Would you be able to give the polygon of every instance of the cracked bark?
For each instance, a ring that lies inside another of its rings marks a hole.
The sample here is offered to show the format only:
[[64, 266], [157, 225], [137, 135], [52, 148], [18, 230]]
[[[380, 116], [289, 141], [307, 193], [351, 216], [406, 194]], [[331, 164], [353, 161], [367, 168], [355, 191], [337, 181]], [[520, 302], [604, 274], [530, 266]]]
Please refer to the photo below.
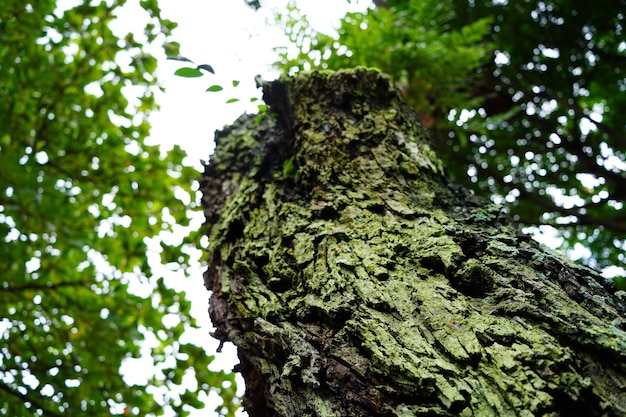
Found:
[[216, 149], [200, 182], [210, 238], [210, 259], [204, 282], [211, 292], [210, 315], [216, 327], [215, 337], [237, 345], [247, 389], [243, 402], [250, 416], [626, 416], [626, 352], [625, 295], [595, 273], [543, 248], [518, 231], [500, 209], [447, 182], [444, 169], [423, 131], [386, 76], [374, 71], [361, 69], [336, 73], [316, 72], [265, 84], [263, 97], [277, 115], [255, 124], [253, 116], [245, 116], [216, 135]]

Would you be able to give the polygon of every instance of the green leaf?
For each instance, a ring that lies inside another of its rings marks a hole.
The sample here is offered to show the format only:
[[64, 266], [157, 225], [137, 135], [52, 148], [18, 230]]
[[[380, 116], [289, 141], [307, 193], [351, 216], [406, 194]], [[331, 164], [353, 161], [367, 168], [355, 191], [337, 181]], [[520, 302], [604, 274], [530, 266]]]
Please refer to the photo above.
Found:
[[234, 103], [240, 101], [240, 99], [236, 98], [232, 98], [226, 101], [227, 104]]
[[236, 80], [233, 80], [232, 83], [233, 87], [237, 87], [239, 85], [240, 81]]
[[283, 177], [288, 178], [295, 178], [297, 172], [297, 168], [294, 163], [293, 158], [289, 158], [284, 161], [283, 166]]
[[622, 290], [626, 290], [626, 277], [622, 276], [617, 276], [613, 278], [613, 280], [618, 289]]
[[175, 75], [188, 78], [194, 78], [203, 76], [203, 73], [198, 69], [196, 68], [184, 67], [175, 71], [174, 75]]
[[211, 65], [206, 64], [202, 64], [197, 66], [198, 69], [203, 69], [213, 74], [215, 74], [214, 70]]
[[218, 92], [223, 90], [223, 87], [219, 85], [212, 85], [205, 90], [208, 92]]
[[254, 123], [255, 125], [259, 125], [263, 120], [266, 116], [267, 118], [267, 113], [259, 113], [255, 118]]

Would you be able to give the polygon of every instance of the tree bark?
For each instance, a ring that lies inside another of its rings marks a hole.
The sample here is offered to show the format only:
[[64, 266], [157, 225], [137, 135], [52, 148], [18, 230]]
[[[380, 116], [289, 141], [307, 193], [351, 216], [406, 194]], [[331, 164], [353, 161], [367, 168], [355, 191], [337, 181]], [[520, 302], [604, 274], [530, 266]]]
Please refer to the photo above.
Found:
[[210, 315], [216, 327], [215, 337], [236, 344], [247, 389], [243, 403], [250, 416], [626, 416], [626, 295], [596, 273], [543, 248], [516, 229], [503, 210], [446, 181], [444, 168], [415, 118], [385, 75], [366, 69], [341, 72], [315, 72], [264, 84], [264, 98], [274, 115], [255, 122], [254, 116], [245, 116], [216, 135], [216, 148], [200, 184], [210, 236], [210, 265], [205, 275], [206, 287], [211, 290]]

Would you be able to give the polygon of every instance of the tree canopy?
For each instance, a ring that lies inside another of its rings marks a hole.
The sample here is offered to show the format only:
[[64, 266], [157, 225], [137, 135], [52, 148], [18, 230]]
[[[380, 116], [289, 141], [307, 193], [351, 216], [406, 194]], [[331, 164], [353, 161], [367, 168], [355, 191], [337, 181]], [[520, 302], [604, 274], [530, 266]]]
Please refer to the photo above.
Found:
[[[190, 182], [198, 173], [182, 164], [184, 153], [177, 147], [167, 152], [145, 142], [150, 130], [146, 115], [157, 108], [154, 94], [159, 85], [155, 75], [156, 60], [148, 48], [166, 41], [166, 49], [176, 55], [177, 44], [169, 42], [174, 23], [162, 18], [156, 0], [141, 0], [147, 26], [139, 25], [127, 34], [116, 34], [109, 27], [126, 1], [85, 1], [66, 9], [60, 9], [54, 0], [21, 1], [5, 0], [0, 11], [0, 239], [0, 266], [3, 278], [0, 287], [0, 414], [13, 416], [136, 415], [187, 414], [191, 407], [202, 408], [201, 393], [214, 388], [225, 401], [218, 412], [232, 415], [237, 406], [232, 400], [235, 392], [234, 376], [208, 370], [213, 357], [194, 344], [179, 340], [184, 331], [196, 326], [185, 297], [165, 284], [165, 275], [173, 269], [183, 273], [190, 256], [183, 242], [165, 243], [158, 235], [187, 225], [189, 203], [196, 200]], [[152, 361], [142, 383], [129, 382], [119, 373], [123, 362], [147, 349]]]
[[626, 240], [626, 209], [623, 183], [626, 179], [626, 143], [624, 115], [626, 111], [626, 44], [624, 37], [626, 0], [614, 0], [591, 4], [578, 0], [479, 0], [475, 1], [439, 0], [389, 0], [373, 2], [377, 5], [364, 13], [349, 13], [343, 18], [337, 36], [316, 32], [293, 5], [287, 13], [277, 14], [278, 21], [297, 48], [297, 54], [283, 48], [278, 66], [287, 71], [316, 68], [336, 69], [364, 65], [380, 68], [392, 76], [425, 125], [431, 129], [437, 147], [454, 181], [467, 185], [499, 203], [504, 203], [521, 225], [540, 227], [551, 226], [562, 240], [562, 250], [580, 249], [588, 265], [600, 268], [623, 265]]

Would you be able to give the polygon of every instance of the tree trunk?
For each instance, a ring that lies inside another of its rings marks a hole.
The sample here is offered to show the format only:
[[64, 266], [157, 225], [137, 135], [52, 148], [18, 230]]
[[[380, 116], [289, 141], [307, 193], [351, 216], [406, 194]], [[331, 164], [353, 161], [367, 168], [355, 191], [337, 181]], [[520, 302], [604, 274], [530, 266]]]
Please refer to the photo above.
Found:
[[317, 72], [264, 84], [264, 97], [272, 113], [260, 121], [246, 115], [216, 135], [216, 148], [201, 183], [210, 239], [210, 265], [205, 275], [206, 287], [212, 291], [210, 312], [218, 339], [236, 344], [247, 389], [243, 403], [250, 416], [626, 416], [626, 295], [596, 273], [541, 247], [518, 230], [499, 208], [446, 181], [444, 169], [418, 122], [385, 75], [365, 69], [339, 72]]

